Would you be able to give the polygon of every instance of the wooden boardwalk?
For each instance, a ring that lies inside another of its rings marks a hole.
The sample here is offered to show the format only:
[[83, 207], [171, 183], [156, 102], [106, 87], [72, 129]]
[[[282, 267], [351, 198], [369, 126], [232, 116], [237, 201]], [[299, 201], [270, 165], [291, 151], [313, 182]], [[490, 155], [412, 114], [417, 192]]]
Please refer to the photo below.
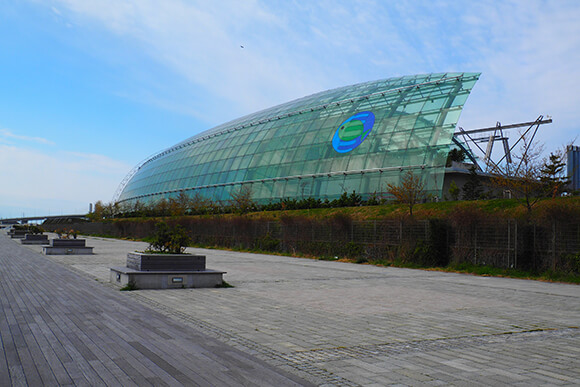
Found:
[[153, 385], [232, 386], [244, 385], [261, 386], [284, 386], [311, 385], [297, 377], [267, 364], [258, 359], [207, 336], [196, 330], [166, 317], [144, 305], [136, 303], [124, 293], [90, 281], [30, 250], [22, 247], [2, 234], [0, 240], [0, 386], [42, 385], [141, 386]]

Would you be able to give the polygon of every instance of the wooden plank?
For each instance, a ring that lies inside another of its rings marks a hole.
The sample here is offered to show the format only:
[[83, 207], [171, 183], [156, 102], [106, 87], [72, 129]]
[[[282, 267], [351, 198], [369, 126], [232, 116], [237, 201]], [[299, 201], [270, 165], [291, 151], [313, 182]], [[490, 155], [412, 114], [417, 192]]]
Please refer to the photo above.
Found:
[[[11, 385], [11, 381], [9, 369], [8, 364], [7, 351], [8, 341], [10, 338], [6, 333], [7, 329], [7, 325], [5, 316], [2, 309], [0, 311], [0, 370], [0, 386], [6, 386]], [[0, 290], [0, 296], [2, 293]]]
[[[287, 375], [248, 355], [234, 349], [184, 324], [168, 318], [122, 293], [90, 281], [7, 238], [0, 234], [0, 342], [2, 350], [0, 357], [0, 385], [26, 384], [31, 385], [184, 385], [252, 385], [262, 377], [278, 385], [289, 385]], [[232, 350], [244, 362], [230, 355]]]
[[30, 353], [26, 347], [17, 347], [18, 356], [26, 381], [27, 385], [34, 386], [38, 386], [42, 385], [42, 379], [39, 373], [31, 353]]
[[39, 344], [40, 349], [50, 368], [56, 380], [55, 384], [62, 385], [68, 385], [72, 384], [72, 380], [65, 369], [61, 360], [43, 333], [38, 327], [34, 328], [30, 327], [34, 330], [34, 335]]

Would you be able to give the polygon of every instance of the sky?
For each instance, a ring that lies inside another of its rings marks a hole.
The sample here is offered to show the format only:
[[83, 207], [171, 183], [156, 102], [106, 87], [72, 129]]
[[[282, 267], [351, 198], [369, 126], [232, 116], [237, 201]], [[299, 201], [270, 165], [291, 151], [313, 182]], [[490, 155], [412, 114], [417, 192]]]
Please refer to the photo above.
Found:
[[394, 1], [388, 0], [211, 0], [0, 0], [0, 218], [86, 213], [91, 202], [110, 202], [124, 177], [142, 160], [191, 136], [238, 117], [323, 90], [377, 79], [434, 72], [482, 72], [481, 76], [463, 110], [458, 126], [469, 129], [532, 121], [540, 115], [551, 116], [554, 122], [539, 129], [538, 138], [548, 153], [576, 140], [580, 132], [580, 0], [523, 0], [519, 1], [439, 0]]

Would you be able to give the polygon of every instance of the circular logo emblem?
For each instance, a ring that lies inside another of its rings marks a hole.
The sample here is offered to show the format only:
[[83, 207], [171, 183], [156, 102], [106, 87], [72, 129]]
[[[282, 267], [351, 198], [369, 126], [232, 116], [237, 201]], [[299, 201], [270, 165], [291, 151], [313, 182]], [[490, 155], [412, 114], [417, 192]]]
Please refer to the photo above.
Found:
[[369, 111], [363, 111], [355, 114], [343, 122], [337, 129], [332, 140], [333, 148], [340, 153], [346, 153], [351, 151], [360, 145], [367, 137], [370, 133], [374, 125], [375, 117], [373, 113]]

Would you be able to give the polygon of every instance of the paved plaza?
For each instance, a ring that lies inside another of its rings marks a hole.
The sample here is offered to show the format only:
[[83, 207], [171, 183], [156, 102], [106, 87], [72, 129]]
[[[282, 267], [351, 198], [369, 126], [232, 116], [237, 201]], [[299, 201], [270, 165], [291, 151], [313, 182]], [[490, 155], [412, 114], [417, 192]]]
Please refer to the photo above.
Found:
[[0, 385], [39, 384], [168, 385], [316, 385], [365, 386], [508, 385], [525, 386], [548, 385], [580, 385], [580, 286], [572, 285], [393, 268], [204, 249], [187, 249], [207, 256], [207, 268], [226, 271], [225, 279], [234, 288], [119, 291], [109, 283], [109, 266], [124, 266], [127, 252], [146, 248], [146, 243], [88, 237], [87, 246], [94, 246], [95, 256], [42, 256], [38, 246], [21, 246], [0, 234], [0, 239], [0, 291], [1, 301], [0, 328], [4, 358], [0, 357]]

